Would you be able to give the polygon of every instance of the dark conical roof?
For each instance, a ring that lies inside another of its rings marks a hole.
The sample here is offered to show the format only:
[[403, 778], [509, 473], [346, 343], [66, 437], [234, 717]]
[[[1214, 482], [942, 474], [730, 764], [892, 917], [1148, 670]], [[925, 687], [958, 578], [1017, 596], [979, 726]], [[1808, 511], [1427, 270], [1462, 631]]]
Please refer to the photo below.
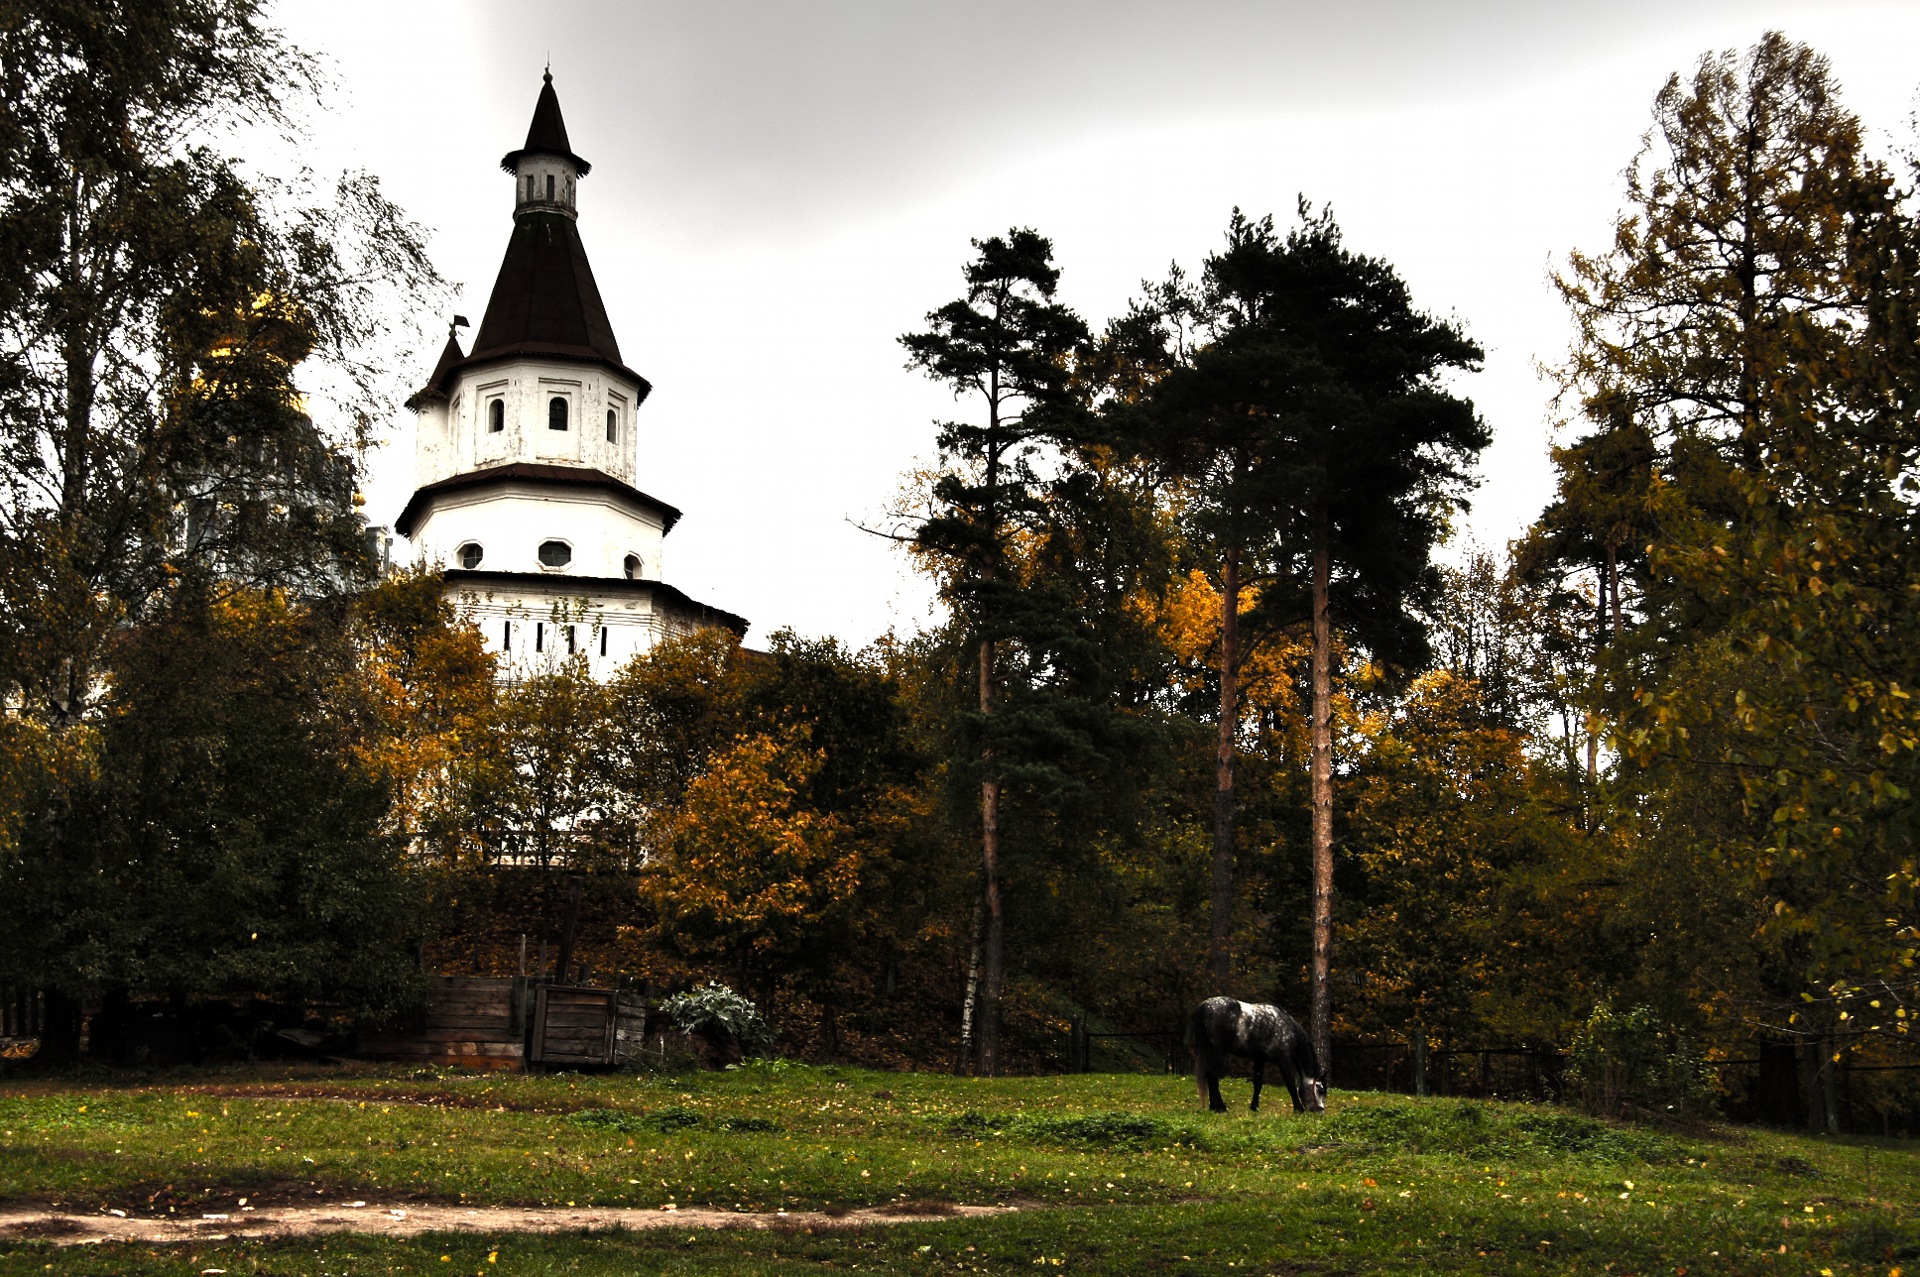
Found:
[[441, 393], [442, 381], [464, 358], [452, 325], [450, 326], [447, 341], [425, 386], [407, 400], [406, 407], [415, 408], [428, 397]]
[[622, 365], [619, 349], [574, 219], [546, 211], [524, 211], [519, 214], [469, 359], [479, 360], [519, 354], [552, 355]]
[[[619, 348], [573, 216], [547, 208], [522, 206], [515, 213], [514, 229], [471, 351], [463, 359], [451, 338], [428, 387], [445, 393], [457, 367], [521, 356], [550, 357], [605, 365], [637, 384], [641, 401], [649, 394], [650, 384], [622, 363]], [[541, 92], [525, 150], [508, 155], [506, 168], [528, 150], [571, 156], [550, 75]]]
[[523, 156], [534, 153], [554, 154], [566, 158], [582, 177], [590, 172], [591, 164], [572, 152], [550, 72], [543, 76], [543, 84], [523, 147], [506, 155], [500, 164], [509, 173], [515, 172], [518, 162]]

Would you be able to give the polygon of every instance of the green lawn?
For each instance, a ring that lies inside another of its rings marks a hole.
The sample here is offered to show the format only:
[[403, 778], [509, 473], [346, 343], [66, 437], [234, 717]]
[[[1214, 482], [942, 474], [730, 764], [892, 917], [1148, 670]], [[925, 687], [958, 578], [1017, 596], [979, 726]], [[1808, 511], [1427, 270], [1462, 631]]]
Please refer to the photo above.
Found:
[[352, 1197], [380, 1205], [422, 1202], [839, 1209], [892, 1202], [1020, 1203], [1016, 1215], [839, 1232], [671, 1232], [378, 1241], [360, 1237], [171, 1248], [51, 1246], [0, 1240], [0, 1273], [458, 1273], [815, 1272], [829, 1268], [908, 1272], [1287, 1273], [1888, 1273], [1899, 1266], [1920, 1277], [1920, 1157], [1910, 1143], [1726, 1130], [1682, 1134], [1603, 1124], [1548, 1107], [1335, 1092], [1325, 1116], [1293, 1116], [1282, 1089], [1271, 1112], [1207, 1115], [1186, 1078], [1104, 1075], [986, 1081], [797, 1066], [657, 1077], [534, 1077], [393, 1071], [200, 1072], [139, 1081], [0, 1081], [0, 1201], [161, 1214]]

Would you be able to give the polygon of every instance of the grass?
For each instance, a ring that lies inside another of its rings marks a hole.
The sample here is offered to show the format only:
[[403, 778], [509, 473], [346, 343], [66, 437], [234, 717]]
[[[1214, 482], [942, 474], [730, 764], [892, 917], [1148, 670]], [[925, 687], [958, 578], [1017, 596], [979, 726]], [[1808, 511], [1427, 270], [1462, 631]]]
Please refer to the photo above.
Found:
[[1835, 1273], [1920, 1273], [1920, 1152], [1902, 1142], [1721, 1130], [1679, 1133], [1602, 1123], [1549, 1107], [1336, 1092], [1320, 1117], [1287, 1112], [1205, 1114], [1186, 1078], [1110, 1075], [984, 1080], [793, 1066], [658, 1077], [539, 1077], [388, 1070], [201, 1072], [159, 1078], [0, 1082], [0, 1202], [166, 1214], [354, 1197], [381, 1205], [420, 1202], [835, 1209], [898, 1203], [1017, 1203], [1014, 1215], [837, 1232], [652, 1232], [382, 1240], [348, 1236], [269, 1243], [60, 1249], [28, 1240], [0, 1240], [0, 1277], [30, 1273], [540, 1273], [793, 1273], [802, 1271], [1192, 1273]]

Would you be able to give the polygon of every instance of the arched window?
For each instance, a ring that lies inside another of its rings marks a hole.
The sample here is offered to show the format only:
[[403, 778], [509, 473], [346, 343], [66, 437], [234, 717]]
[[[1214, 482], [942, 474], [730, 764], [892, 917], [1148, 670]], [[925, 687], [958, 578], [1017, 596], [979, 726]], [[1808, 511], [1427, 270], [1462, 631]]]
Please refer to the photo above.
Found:
[[502, 432], [504, 428], [504, 403], [502, 399], [495, 398], [488, 404], [488, 426], [489, 432]]
[[462, 545], [457, 552], [458, 561], [463, 569], [472, 570], [478, 568], [484, 559], [484, 549], [479, 543], [469, 542]]
[[564, 397], [555, 396], [550, 399], [549, 406], [549, 430], [564, 431], [568, 429], [568, 402]]
[[541, 544], [538, 551], [538, 559], [543, 566], [551, 568], [560, 568], [568, 566], [571, 560], [571, 548], [566, 542], [558, 540], [549, 540]]
[[617, 442], [617, 415], [615, 409], [608, 409], [606, 416], [606, 438], [609, 443]]
[[642, 561], [637, 555], [627, 554], [624, 560], [623, 566], [626, 579], [639, 579], [642, 571]]

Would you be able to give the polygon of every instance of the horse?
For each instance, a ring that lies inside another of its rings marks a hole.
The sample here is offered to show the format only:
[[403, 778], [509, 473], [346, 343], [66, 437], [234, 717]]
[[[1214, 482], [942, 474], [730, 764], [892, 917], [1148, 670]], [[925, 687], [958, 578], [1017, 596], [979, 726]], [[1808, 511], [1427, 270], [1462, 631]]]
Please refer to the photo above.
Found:
[[1250, 1057], [1254, 1065], [1251, 1111], [1258, 1111], [1266, 1063], [1275, 1063], [1292, 1099], [1294, 1112], [1321, 1112], [1325, 1110], [1326, 1075], [1305, 1029], [1284, 1010], [1274, 1005], [1245, 1003], [1226, 997], [1214, 997], [1201, 1002], [1191, 1015], [1191, 1039], [1196, 1087], [1213, 1112], [1227, 1111], [1218, 1086], [1228, 1055]]

